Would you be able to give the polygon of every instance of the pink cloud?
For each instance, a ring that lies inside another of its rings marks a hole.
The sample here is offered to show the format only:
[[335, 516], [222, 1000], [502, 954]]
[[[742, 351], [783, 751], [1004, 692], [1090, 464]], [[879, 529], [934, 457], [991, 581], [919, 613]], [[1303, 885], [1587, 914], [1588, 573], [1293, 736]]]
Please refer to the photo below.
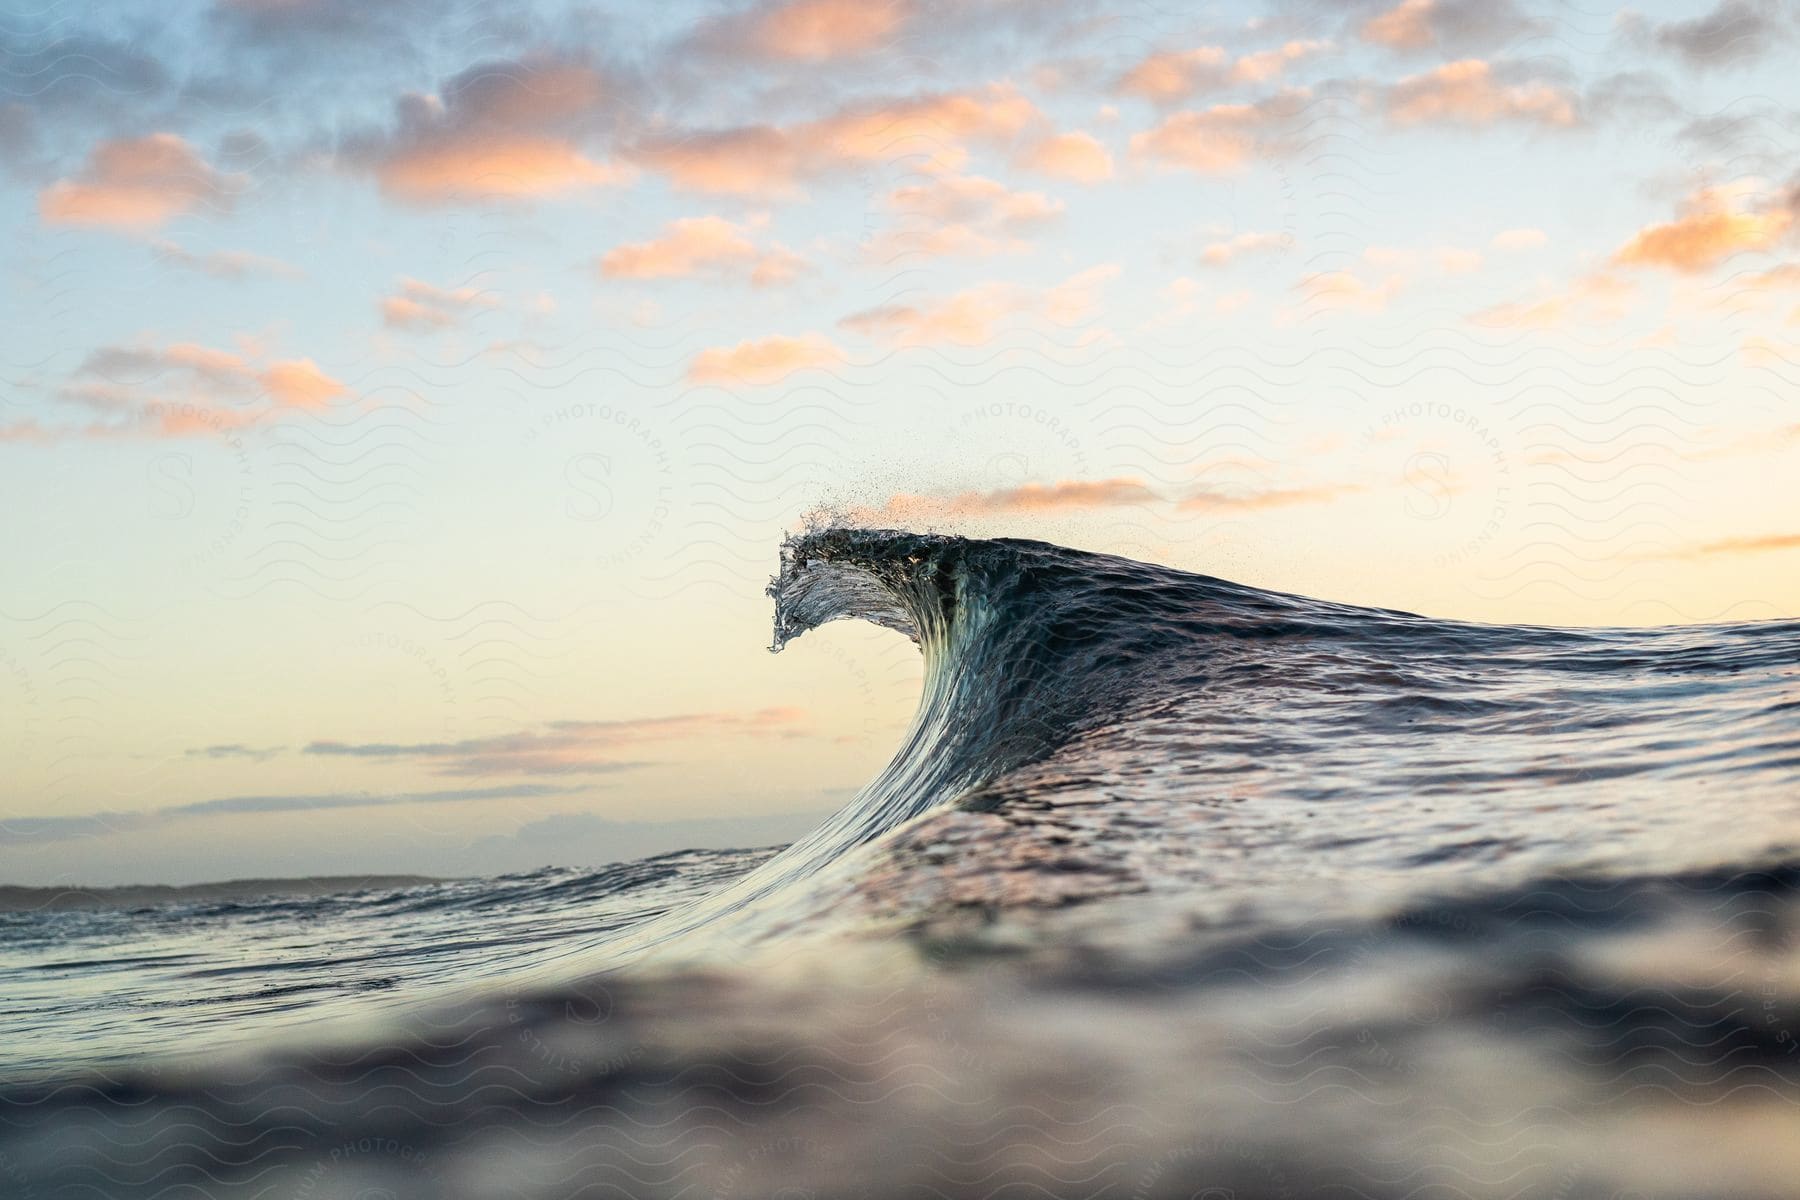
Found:
[[1180, 102], [1202, 92], [1215, 91], [1237, 85], [1268, 82], [1282, 75], [1291, 64], [1329, 49], [1329, 43], [1316, 40], [1294, 40], [1272, 49], [1235, 58], [1220, 46], [1205, 46], [1183, 51], [1161, 51], [1150, 54], [1133, 66], [1114, 86], [1115, 91], [1165, 105]]
[[1190, 495], [1179, 502], [1178, 509], [1182, 512], [1254, 512], [1277, 508], [1302, 506], [1329, 502], [1363, 490], [1360, 485], [1334, 484], [1306, 487], [1235, 490], [1203, 490]]
[[1016, 515], [1160, 503], [1161, 497], [1137, 478], [1119, 477], [1100, 480], [1065, 480], [1048, 483], [1029, 483], [1016, 487], [987, 491], [968, 491], [946, 496], [903, 493], [891, 497], [876, 508], [856, 513], [856, 517], [873, 522], [906, 522], [961, 515]]
[[1675, 220], [1642, 228], [1612, 256], [1615, 263], [1626, 266], [1651, 266], [1690, 274], [1704, 271], [1735, 254], [1746, 251], [1767, 251], [1779, 245], [1794, 227], [1796, 203], [1794, 195], [1763, 196], [1746, 186], [1702, 189], [1685, 199]]
[[1210, 266], [1223, 266], [1246, 254], [1277, 252], [1288, 246], [1291, 240], [1288, 236], [1276, 233], [1251, 231], [1236, 235], [1231, 238], [1210, 243], [1202, 250], [1201, 261]]
[[1538, 79], [1512, 84], [1501, 82], [1490, 63], [1477, 59], [1465, 59], [1446, 64], [1422, 74], [1405, 77], [1386, 91], [1385, 104], [1389, 118], [1401, 126], [1434, 123], [1482, 125], [1511, 120], [1565, 128], [1579, 124], [1577, 101], [1569, 91]]
[[1361, 28], [1361, 36], [1366, 41], [1393, 49], [1423, 49], [1435, 44], [1437, 39], [1432, 19], [1437, 0], [1403, 0], [1400, 4], [1369, 19]]
[[1048, 137], [1034, 144], [1018, 157], [1018, 164], [1031, 170], [1085, 184], [1097, 183], [1113, 176], [1114, 166], [1111, 154], [1099, 140], [1086, 132], [1072, 131]]
[[697, 384], [744, 385], [764, 385], [780, 382], [797, 372], [832, 365], [842, 360], [842, 354], [838, 347], [820, 334], [808, 334], [797, 337], [779, 335], [743, 341], [734, 346], [709, 348], [697, 355], [686, 374], [689, 381]]
[[990, 178], [945, 173], [892, 191], [886, 204], [897, 216], [896, 226], [878, 233], [866, 246], [867, 257], [885, 263], [903, 257], [984, 256], [1004, 252], [1023, 252], [1031, 244], [1022, 236], [1052, 223], [1062, 215], [1065, 205], [1040, 192], [1016, 191]]
[[919, 346], [949, 343], [970, 346], [983, 344], [994, 339], [1002, 322], [1016, 318], [1043, 320], [1066, 326], [1089, 318], [1097, 301], [1099, 289], [1118, 274], [1118, 268], [1108, 263], [1073, 276], [1044, 291], [1005, 282], [986, 283], [965, 289], [940, 300], [914, 305], [884, 305], [854, 313], [840, 320], [841, 328], [882, 339], [896, 345]]
[[632, 152], [635, 160], [668, 176], [677, 186], [696, 191], [781, 197], [795, 195], [803, 181], [859, 163], [924, 153], [940, 166], [957, 167], [966, 157], [968, 143], [1007, 141], [1041, 118], [1035, 106], [1008, 84], [993, 84], [981, 89], [854, 105], [825, 118], [784, 127], [760, 125], [656, 137], [640, 143]]
[[617, 720], [560, 720], [512, 733], [447, 742], [405, 743], [358, 743], [319, 739], [304, 746], [303, 754], [402, 764], [430, 764], [435, 773], [450, 776], [599, 774], [647, 764], [620, 761], [619, 752], [643, 744], [690, 739], [698, 742], [723, 736], [791, 738], [805, 735], [805, 710], [789, 707], [770, 707], [746, 713], [701, 713]]
[[1251, 158], [1267, 149], [1264, 139], [1296, 115], [1310, 98], [1305, 91], [1287, 90], [1253, 104], [1216, 105], [1202, 110], [1185, 110], [1171, 114], [1153, 129], [1133, 135], [1130, 150], [1137, 157], [1206, 174], [1225, 174], [1241, 169]]
[[629, 167], [592, 158], [584, 146], [604, 123], [614, 90], [598, 70], [580, 61], [544, 56], [529, 59], [478, 64], [447, 81], [441, 94], [409, 94], [398, 101], [393, 129], [349, 140], [343, 160], [371, 171], [384, 193], [406, 204], [429, 206], [480, 200], [527, 200], [622, 183], [634, 176]]
[[605, 277], [628, 279], [672, 279], [711, 276], [743, 275], [756, 286], [770, 286], [789, 282], [806, 266], [802, 257], [779, 245], [765, 251], [758, 248], [743, 226], [716, 216], [677, 219], [667, 224], [659, 237], [645, 242], [622, 244], [607, 252], [600, 260], [600, 272]]
[[0, 432], [6, 440], [46, 442], [73, 438], [176, 437], [220, 435], [247, 429], [285, 411], [319, 412], [349, 394], [346, 386], [306, 357], [258, 362], [248, 354], [188, 343], [174, 343], [165, 347], [143, 346], [104, 347], [91, 353], [54, 395], [63, 405], [96, 414], [102, 419], [85, 424], [46, 426], [34, 421], [18, 424]]
[[99, 142], [83, 169], [72, 177], [56, 181], [38, 195], [39, 217], [47, 224], [99, 226], [134, 231], [155, 228], [176, 217], [202, 208], [225, 209], [243, 185], [242, 178], [217, 171], [185, 140], [171, 133], [155, 133], [138, 138]]
[[878, 48], [901, 32], [913, 15], [913, 5], [905, 0], [788, 0], [758, 13], [749, 33], [749, 45], [768, 59], [819, 61], [863, 53]]
[[411, 278], [402, 278], [396, 293], [382, 299], [380, 307], [384, 323], [390, 327], [415, 331], [450, 328], [458, 324], [474, 310], [493, 307], [498, 303], [495, 298], [473, 287], [445, 289]]
[[315, 411], [321, 410], [347, 391], [342, 383], [322, 372], [311, 359], [303, 358], [273, 362], [261, 372], [259, 378], [268, 395], [280, 406]]

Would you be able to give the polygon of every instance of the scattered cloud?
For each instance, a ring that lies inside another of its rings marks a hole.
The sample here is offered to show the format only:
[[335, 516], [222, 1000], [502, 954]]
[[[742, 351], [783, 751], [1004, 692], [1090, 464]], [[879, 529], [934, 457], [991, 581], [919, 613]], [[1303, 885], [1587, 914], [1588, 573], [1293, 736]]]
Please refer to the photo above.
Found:
[[1116, 266], [1107, 264], [1077, 274], [1048, 289], [1039, 290], [1004, 282], [980, 284], [935, 302], [918, 305], [884, 305], [854, 313], [840, 321], [840, 327], [905, 347], [942, 344], [979, 345], [992, 340], [1002, 322], [1014, 318], [1039, 319], [1066, 326], [1091, 317], [1101, 288], [1119, 273]]
[[1366, 20], [1357, 31], [1363, 41], [1395, 51], [1466, 50], [1501, 44], [1536, 28], [1512, 0], [1404, 0]]
[[257, 762], [267, 761], [282, 752], [286, 748], [281, 746], [267, 747], [251, 747], [241, 743], [229, 743], [189, 749], [185, 751], [185, 756], [191, 758], [203, 758], [216, 760], [233, 759], [246, 759]]
[[855, 515], [887, 522], [906, 522], [953, 516], [1010, 515], [1161, 503], [1162, 497], [1137, 478], [1124, 477], [1099, 480], [1067, 480], [1045, 484], [1033, 483], [997, 490], [963, 492], [945, 496], [901, 493], [894, 496], [872, 511]]
[[1297, 115], [1311, 98], [1309, 92], [1289, 89], [1254, 103], [1217, 105], [1201, 110], [1185, 110], [1170, 114], [1152, 129], [1135, 134], [1129, 142], [1133, 156], [1166, 165], [1207, 174], [1225, 174], [1241, 169], [1251, 158], [1269, 149], [1265, 139]]
[[1178, 510], [1185, 513], [1203, 512], [1212, 513], [1251, 512], [1329, 502], [1362, 491], [1361, 485], [1336, 484], [1306, 487], [1223, 490], [1205, 489], [1192, 494], [1179, 501]]
[[1742, 285], [1743, 289], [1789, 289], [1800, 288], [1800, 262], [1784, 262], [1765, 271], [1754, 273], [1744, 280]]
[[802, 257], [780, 244], [766, 250], [759, 249], [743, 226], [713, 215], [672, 220], [655, 240], [616, 246], [602, 257], [598, 267], [604, 277], [639, 280], [742, 276], [757, 286], [774, 286], [791, 282], [806, 265]]
[[152, 250], [157, 261], [162, 264], [195, 271], [215, 278], [236, 281], [262, 276], [294, 279], [304, 277], [302, 269], [281, 260], [239, 251], [193, 252], [172, 241], [159, 240], [152, 243]]
[[1329, 42], [1318, 40], [1293, 40], [1273, 49], [1252, 53], [1238, 58], [1232, 73], [1234, 82], [1251, 83], [1264, 83], [1279, 77], [1291, 64], [1332, 49]]
[[421, 205], [448, 203], [471, 199], [520, 199], [541, 197], [624, 182], [631, 173], [617, 166], [595, 162], [559, 139], [519, 135], [487, 135], [465, 141], [442, 141], [397, 152], [381, 162], [376, 172], [384, 191], [394, 198]]
[[426, 331], [453, 327], [474, 311], [495, 307], [498, 302], [491, 294], [472, 287], [445, 289], [411, 278], [401, 278], [397, 292], [382, 299], [380, 307], [384, 324], [391, 328], [413, 331]]
[[1403, 277], [1393, 273], [1378, 282], [1370, 282], [1354, 271], [1341, 270], [1309, 274], [1295, 286], [1304, 307], [1314, 310], [1350, 311], [1370, 314], [1382, 312], [1404, 286]]
[[1618, 265], [1658, 267], [1688, 274], [1706, 270], [1735, 254], [1746, 251], [1768, 251], [1779, 245], [1793, 229], [1800, 198], [1793, 190], [1771, 195], [1750, 182], [1726, 187], [1702, 188], [1684, 200], [1676, 220], [1643, 228], [1615, 253], [1612, 260]]
[[635, 161], [666, 174], [678, 187], [701, 192], [784, 197], [797, 194], [800, 183], [855, 164], [926, 153], [938, 167], [956, 168], [966, 159], [969, 142], [1006, 142], [1043, 118], [1034, 105], [1009, 84], [994, 84], [976, 90], [925, 95], [900, 100], [857, 103], [823, 119], [788, 126], [758, 125], [656, 136], [640, 142], [631, 152]]
[[1627, 29], [1635, 40], [1672, 53], [1694, 68], [1709, 68], [1741, 64], [1760, 57], [1793, 41], [1793, 25], [1776, 0], [1723, 0], [1711, 9], [1692, 19], [1656, 24], [1637, 16]]
[[1203, 92], [1216, 91], [1236, 85], [1263, 83], [1279, 77], [1291, 64], [1329, 49], [1329, 43], [1316, 40], [1294, 40], [1275, 48], [1237, 57], [1215, 44], [1182, 51], [1159, 51], [1146, 56], [1115, 82], [1114, 89], [1117, 93], [1136, 96], [1160, 105], [1176, 104]]
[[584, 146], [607, 126], [615, 89], [600, 71], [587, 63], [563, 58], [543, 57], [476, 64], [446, 82], [438, 94], [408, 94], [398, 101], [392, 128], [349, 138], [341, 148], [341, 160], [372, 173], [384, 193], [399, 202], [424, 206], [495, 200], [526, 200], [621, 183], [632, 177], [628, 167], [590, 157]]
[[1107, 508], [1172, 505], [1176, 513], [1244, 513], [1330, 502], [1364, 490], [1360, 485], [1340, 484], [1283, 488], [1198, 488], [1173, 497], [1164, 495], [1137, 477], [1116, 477], [1097, 480], [1063, 480], [1046, 483], [1031, 483], [995, 490], [974, 490], [946, 495], [912, 494], [904, 493], [893, 496], [876, 509], [856, 514], [859, 518], [885, 522], [902, 522], [959, 517], [1025, 515]]
[[917, 10], [912, 0], [782, 0], [761, 4], [705, 26], [695, 41], [706, 49], [781, 62], [818, 62], [860, 55], [887, 45], [904, 32]]
[[793, 708], [766, 708], [746, 714], [706, 713], [609, 721], [563, 720], [514, 734], [446, 742], [408, 743], [348, 743], [328, 740], [309, 743], [302, 752], [311, 755], [429, 764], [436, 774], [456, 776], [598, 774], [638, 768], [647, 764], [617, 759], [620, 749], [668, 739], [724, 736], [801, 737], [804, 711]]
[[259, 379], [266, 394], [279, 406], [319, 411], [345, 392], [344, 384], [324, 373], [310, 358], [272, 362], [260, 372]]
[[245, 184], [243, 178], [215, 170], [186, 140], [172, 133], [154, 133], [139, 138], [107, 140], [96, 145], [84, 167], [72, 177], [59, 179], [38, 195], [39, 217], [47, 224], [105, 227], [129, 231], [151, 230], [176, 217], [201, 209], [225, 210]]
[[347, 47], [389, 49], [406, 48], [417, 35], [419, 20], [428, 17], [436, 6], [425, 0], [414, 0], [404, 5], [371, 4], [364, 0], [215, 0], [208, 13], [209, 20], [223, 33], [237, 42], [265, 50], [281, 50], [302, 44], [315, 53], [325, 44], [340, 52]]
[[53, 395], [62, 406], [92, 413], [97, 418], [84, 425], [45, 426], [34, 420], [0, 428], [0, 440], [46, 442], [78, 438], [219, 436], [235, 433], [283, 410], [319, 411], [348, 393], [346, 387], [307, 357], [261, 361], [247, 352], [227, 351], [191, 343], [175, 343], [161, 348], [153, 345], [109, 346], [92, 352]]
[[1364, 41], [1394, 49], [1418, 50], [1432, 47], [1437, 40], [1431, 19], [1437, 7], [1435, 0], [1403, 0], [1400, 4], [1369, 19], [1362, 26], [1360, 32]]
[[1509, 83], [1503, 76], [1513, 74], [1480, 59], [1464, 59], [1444, 64], [1428, 72], [1403, 78], [1385, 91], [1384, 106], [1389, 119], [1399, 125], [1443, 124], [1486, 125], [1504, 121], [1515, 121], [1567, 129], [1579, 123], [1578, 99], [1570, 90], [1542, 79], [1525, 78]]
[[1242, 256], [1262, 253], [1281, 252], [1292, 244], [1289, 235], [1271, 232], [1247, 231], [1227, 239], [1210, 242], [1201, 250], [1200, 259], [1207, 266], [1224, 267]]
[[143, 45], [145, 39], [78, 29], [79, 13], [67, 17], [41, 29], [42, 36], [27, 36], [19, 26], [10, 27], [3, 44], [8, 80], [13, 81], [0, 105], [0, 159], [16, 167], [40, 148], [81, 144], [98, 129], [120, 126], [124, 118], [140, 124], [145, 114], [168, 99], [175, 85], [172, 71]]
[[903, 214], [941, 225], [958, 224], [1009, 232], [1025, 232], [1050, 223], [1063, 214], [1064, 205], [1040, 192], [1016, 191], [993, 179], [977, 176], [945, 174], [923, 183], [898, 187], [889, 197], [890, 206]]
[[868, 244], [867, 257], [882, 262], [909, 255], [929, 257], [959, 256], [970, 257], [1024, 251], [1030, 247], [1024, 236], [1049, 225], [1063, 214], [1065, 205], [1039, 191], [1016, 191], [991, 178], [943, 173], [893, 190], [887, 203], [899, 219], [897, 226], [881, 233]]
[[833, 365], [843, 359], [842, 351], [821, 334], [809, 333], [798, 337], [782, 335], [742, 341], [734, 346], [709, 348], [700, 352], [690, 365], [686, 378], [694, 384], [763, 385], [779, 382], [800, 371]]
[[1097, 183], [1111, 177], [1114, 171], [1113, 159], [1106, 147], [1092, 135], [1081, 131], [1072, 131], [1051, 136], [1037, 142], [1018, 157], [1018, 165], [1037, 172], [1085, 184]]

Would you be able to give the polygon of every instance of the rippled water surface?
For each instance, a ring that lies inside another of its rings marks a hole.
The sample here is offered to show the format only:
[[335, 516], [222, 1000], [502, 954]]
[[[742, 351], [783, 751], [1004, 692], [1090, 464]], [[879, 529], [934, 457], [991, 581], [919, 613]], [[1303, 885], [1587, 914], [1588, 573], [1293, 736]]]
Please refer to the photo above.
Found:
[[889, 767], [826, 825], [784, 851], [693, 852], [602, 870], [368, 888], [352, 894], [256, 896], [5, 912], [0, 1174], [31, 1195], [388, 1196], [1771, 1196], [1796, 1194], [1800, 1137], [1800, 624], [1787, 621], [1641, 631], [1485, 627], [1331, 604], [1038, 543], [838, 529], [791, 540], [774, 583], [776, 647], [834, 618], [870, 619], [917, 641], [927, 669], [918, 715]]

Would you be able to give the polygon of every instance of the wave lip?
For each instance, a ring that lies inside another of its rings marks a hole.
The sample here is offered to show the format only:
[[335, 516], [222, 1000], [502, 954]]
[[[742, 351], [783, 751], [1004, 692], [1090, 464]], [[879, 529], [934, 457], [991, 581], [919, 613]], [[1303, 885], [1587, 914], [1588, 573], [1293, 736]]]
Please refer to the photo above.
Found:
[[902, 531], [834, 528], [791, 537], [782, 546], [780, 571], [767, 590], [775, 602], [773, 651], [830, 620], [859, 619], [902, 633], [918, 644], [926, 667], [921, 699], [909, 731], [890, 765], [853, 806], [860, 835], [866, 838], [929, 810], [951, 805], [1002, 776], [1046, 757], [1082, 732], [1115, 719], [1179, 681], [1166, 676], [1181, 642], [1158, 617], [1171, 603], [1226, 612], [1232, 604], [1209, 605], [1194, 589], [1238, 590], [1233, 585], [1132, 561], [1071, 551], [1046, 543], [1012, 539], [984, 541]]

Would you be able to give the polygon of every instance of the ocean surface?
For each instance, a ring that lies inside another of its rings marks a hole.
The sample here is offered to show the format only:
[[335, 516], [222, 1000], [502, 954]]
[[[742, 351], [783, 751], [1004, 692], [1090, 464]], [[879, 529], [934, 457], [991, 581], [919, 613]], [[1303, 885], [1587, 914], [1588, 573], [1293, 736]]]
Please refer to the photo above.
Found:
[[365, 879], [85, 895], [14, 889], [0, 903], [0, 1196], [328, 1198], [798, 1197], [1779, 1197], [1800, 1195], [1800, 621], [1647, 629], [1566, 629], [1475, 625], [1329, 603], [1035, 542], [828, 528], [789, 540], [773, 583], [776, 648], [831, 619], [869, 620], [915, 640], [926, 664], [918, 713], [888, 767], [827, 823], [790, 847], [678, 853], [629, 864], [471, 880]]

